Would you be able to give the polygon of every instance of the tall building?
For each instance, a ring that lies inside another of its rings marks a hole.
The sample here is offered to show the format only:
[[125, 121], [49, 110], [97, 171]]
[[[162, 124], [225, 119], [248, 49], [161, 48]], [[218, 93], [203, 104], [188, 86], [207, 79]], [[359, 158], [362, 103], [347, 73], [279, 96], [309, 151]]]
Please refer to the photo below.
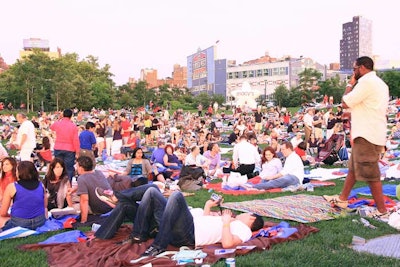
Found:
[[150, 69], [146, 68], [141, 70], [140, 79], [142, 81], [146, 81], [147, 85], [147, 88], [154, 88], [167, 84], [171, 87], [174, 88], [182, 88], [186, 87], [187, 83], [187, 68], [184, 66], [180, 66], [179, 64], [175, 64], [173, 67], [172, 78], [170, 77], [165, 78], [161, 79], [158, 79], [158, 73], [156, 69]]
[[145, 68], [147, 69], [142, 69], [140, 75], [140, 80], [142, 81], [146, 81], [147, 85], [147, 88], [154, 88], [158, 86], [157, 77], [157, 70], [155, 69], [151, 69]]
[[368, 56], [372, 57], [372, 21], [367, 19], [360, 16], [355, 16], [351, 22], [344, 23], [342, 26], [342, 40], [340, 40], [340, 70], [349, 70], [353, 68], [353, 63], [358, 57], [363, 56]]
[[203, 50], [200, 49], [195, 53], [187, 57], [187, 86], [192, 93], [197, 95], [198, 94], [204, 92], [210, 95], [213, 94], [218, 94], [226, 96], [226, 66], [227, 62], [226, 59], [216, 60], [216, 46], [212, 46], [208, 48]]
[[32, 54], [34, 49], [38, 49], [45, 53], [46, 54], [52, 59], [60, 58], [61, 56], [61, 49], [57, 48], [57, 52], [51, 52], [50, 50], [49, 41], [45, 39], [35, 38], [31, 38], [27, 39], [23, 39], [23, 50], [20, 51], [20, 59], [22, 59]]

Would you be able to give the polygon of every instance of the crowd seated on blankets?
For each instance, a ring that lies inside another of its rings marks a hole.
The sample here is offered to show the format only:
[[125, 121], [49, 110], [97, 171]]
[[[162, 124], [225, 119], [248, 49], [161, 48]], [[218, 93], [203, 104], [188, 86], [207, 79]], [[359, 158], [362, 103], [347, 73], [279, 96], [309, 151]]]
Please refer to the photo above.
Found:
[[[143, 133], [144, 114], [137, 114], [137, 131], [131, 131], [131, 138], [136, 138], [135, 142], [129, 139], [123, 143], [118, 113], [114, 112], [104, 124], [110, 128], [115, 142], [131, 158], [127, 161], [125, 170], [106, 179], [100, 172], [91, 168], [83, 157], [78, 159], [78, 185], [75, 193], [79, 195], [81, 214], [78, 220], [82, 225], [90, 225], [93, 221], [91, 215], [100, 215], [111, 211], [110, 215], [101, 221], [101, 226], [94, 235], [101, 239], [111, 239], [124, 221], [133, 222], [136, 227], [129, 238], [129, 242], [142, 242], [150, 238], [157, 238], [144, 255], [155, 255], [165, 250], [167, 244], [180, 245], [193, 245], [202, 244], [206, 235], [196, 231], [197, 224], [208, 225], [218, 219], [217, 228], [213, 230], [212, 243], [221, 242], [225, 248], [247, 240], [250, 227], [247, 223], [255, 217], [249, 214], [242, 215], [247, 221], [243, 223], [240, 214], [234, 221], [229, 211], [216, 215], [221, 217], [208, 218], [207, 210], [218, 205], [214, 202], [207, 202], [203, 211], [189, 210], [180, 193], [173, 193], [168, 200], [163, 198], [162, 209], [168, 210], [174, 205], [182, 208], [165, 215], [154, 212], [153, 220], [147, 221], [143, 213], [148, 205], [159, 199], [162, 192], [168, 183], [172, 173], [183, 171], [185, 167], [202, 169], [201, 179], [204, 183], [209, 175], [212, 179], [229, 176], [229, 172], [238, 172], [250, 178], [245, 185], [246, 191], [285, 187], [302, 184], [304, 176], [304, 166], [310, 158], [319, 148], [320, 152], [339, 151], [344, 145], [345, 135], [338, 130], [325, 143], [318, 139], [311, 133], [307, 144], [303, 143], [303, 134], [299, 133], [301, 126], [301, 114], [296, 117], [296, 122], [292, 127], [293, 138], [288, 142], [282, 117], [280, 113], [263, 114], [262, 129], [257, 133], [250, 131], [254, 122], [252, 115], [239, 114], [224, 117], [223, 124], [231, 123], [236, 125], [232, 132], [224, 132], [224, 126], [207, 129], [210, 121], [189, 113], [177, 115], [175, 119], [159, 125], [159, 137], [157, 141], [157, 147], [153, 150], [151, 135], [143, 147], [139, 147], [140, 138]], [[50, 164], [44, 184], [49, 194], [48, 209], [75, 206], [70, 197], [74, 189], [64, 177], [65, 171], [62, 162], [55, 158]], [[169, 226], [168, 216], [174, 218], [174, 227], [179, 228], [174, 212], [179, 212], [187, 227], [180, 227], [180, 230], [192, 231], [189, 239], [179, 238], [179, 233], [167, 243], [164, 239], [173, 232], [164, 233]], [[233, 149], [230, 168], [224, 168], [220, 147]], [[105, 136], [102, 142], [108, 154], [112, 155], [110, 137]], [[11, 171], [7, 169], [7, 158], [4, 158], [2, 168], [4, 177], [12, 176]], [[230, 136], [229, 144], [222, 145], [218, 136]], [[228, 229], [233, 237], [230, 242], [225, 243], [224, 234]], [[144, 151], [152, 152], [150, 161], [144, 157]], [[94, 113], [87, 118], [95, 121], [98, 114]], [[302, 149], [302, 156], [297, 155], [293, 150]], [[249, 136], [255, 137], [256, 143], [250, 142]], [[264, 147], [260, 155], [257, 146]], [[296, 141], [297, 149], [291, 145]], [[245, 133], [239, 137], [240, 130]], [[1, 185], [6, 182], [2, 177]], [[176, 130], [172, 133], [172, 124]], [[236, 229], [238, 223], [243, 224]], [[10, 184], [16, 184], [14, 179]], [[111, 128], [113, 121], [115, 128]], [[193, 217], [191, 222], [189, 214]]]

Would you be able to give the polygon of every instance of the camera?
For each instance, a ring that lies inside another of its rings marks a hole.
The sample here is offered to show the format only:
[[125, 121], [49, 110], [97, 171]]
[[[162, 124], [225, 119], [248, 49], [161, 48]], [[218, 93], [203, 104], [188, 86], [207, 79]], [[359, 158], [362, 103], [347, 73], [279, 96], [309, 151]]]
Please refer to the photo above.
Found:
[[214, 193], [213, 192], [210, 198], [210, 199], [214, 201], [218, 204], [220, 204], [222, 200], [222, 196]]

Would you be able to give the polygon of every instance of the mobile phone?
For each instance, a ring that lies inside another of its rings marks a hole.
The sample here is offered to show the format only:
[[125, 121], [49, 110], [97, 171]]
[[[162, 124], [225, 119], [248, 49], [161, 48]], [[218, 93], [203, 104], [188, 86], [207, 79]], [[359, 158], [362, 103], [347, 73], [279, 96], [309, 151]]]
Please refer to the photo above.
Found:
[[218, 203], [216, 204], [220, 204], [220, 203], [222, 200], [222, 196], [215, 193], [212, 193], [211, 198], [210, 196], [211, 200], [212, 200], [216, 202]]

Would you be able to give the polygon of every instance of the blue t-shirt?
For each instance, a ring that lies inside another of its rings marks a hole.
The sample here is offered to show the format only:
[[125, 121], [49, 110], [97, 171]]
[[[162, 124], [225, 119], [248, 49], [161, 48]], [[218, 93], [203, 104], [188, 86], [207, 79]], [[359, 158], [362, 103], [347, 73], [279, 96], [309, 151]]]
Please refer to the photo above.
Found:
[[165, 152], [164, 148], [158, 148], [154, 150], [151, 157], [151, 161], [155, 163], [158, 163], [163, 164], [163, 158], [165, 154]]
[[88, 130], [85, 130], [81, 132], [79, 136], [80, 146], [81, 149], [85, 149], [92, 150], [92, 147], [95, 143], [96, 145], [96, 139], [94, 133]]

